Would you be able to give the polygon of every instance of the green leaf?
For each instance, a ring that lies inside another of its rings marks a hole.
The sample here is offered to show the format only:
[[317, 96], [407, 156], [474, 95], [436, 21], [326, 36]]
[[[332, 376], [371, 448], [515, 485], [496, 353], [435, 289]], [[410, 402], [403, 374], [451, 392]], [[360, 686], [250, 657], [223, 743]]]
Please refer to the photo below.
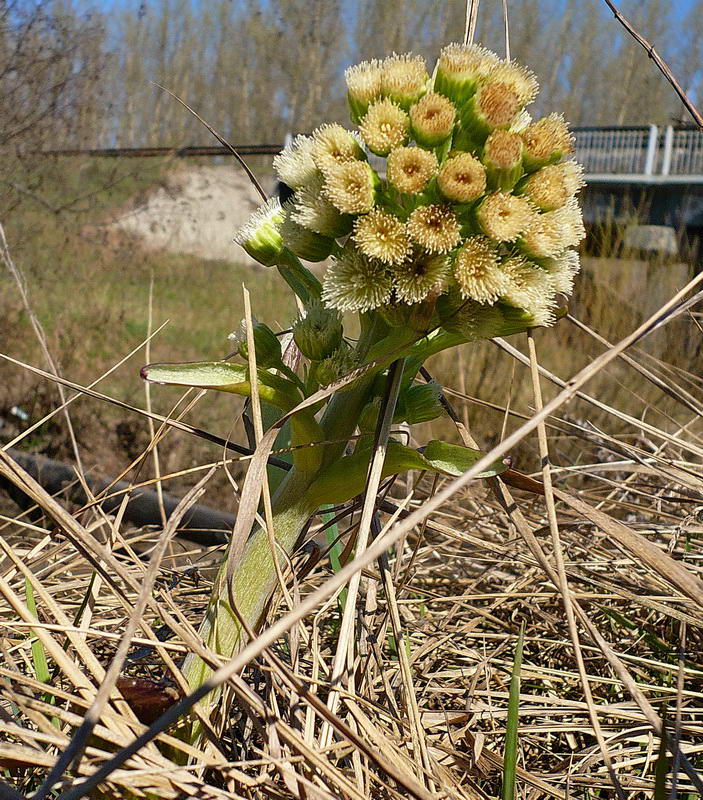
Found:
[[147, 365], [141, 369], [142, 378], [151, 382], [170, 385], [189, 386], [218, 389], [224, 391], [233, 391], [236, 386], [248, 382], [248, 369], [244, 365], [227, 362], [214, 362], [158, 363]]
[[[36, 679], [43, 683], [50, 683], [51, 678], [45, 651], [42, 642], [36, 637], [32, 637], [31, 642], [31, 649], [35, 675]], [[25, 595], [27, 607], [34, 618], [38, 619], [37, 609], [34, 594], [33, 587], [28, 577], [25, 581]]]
[[[461, 475], [480, 459], [483, 455], [480, 451], [436, 441], [429, 442], [423, 453], [392, 440], [389, 441], [382, 472], [382, 478], [410, 470], [423, 470], [451, 476]], [[363, 492], [366, 482], [372, 450], [370, 446], [359, 446], [353, 455], [344, 457], [322, 471], [308, 491], [308, 496], [312, 503], [319, 506], [327, 503], [336, 505], [345, 502]], [[493, 477], [508, 468], [502, 461], [497, 461], [476, 477]]]
[[[163, 363], [150, 364], [142, 368], [141, 377], [148, 381], [169, 385], [186, 386], [217, 390], [247, 396], [251, 395], [251, 387], [247, 366], [223, 361], [209, 362]], [[256, 372], [259, 380], [259, 395], [262, 400], [287, 412], [301, 400], [298, 390], [291, 382], [266, 370], [261, 369]]]
[[[432, 440], [421, 451], [426, 461], [430, 463], [433, 471], [457, 477], [465, 473], [479, 460], [485, 455], [478, 450], [444, 442], [440, 440]], [[501, 460], [496, 460], [476, 477], [482, 478], [493, 477], [505, 471], [509, 467]]]
[[667, 776], [669, 771], [669, 765], [667, 749], [668, 748], [666, 727], [667, 721], [667, 710], [665, 705], [662, 715], [662, 731], [655, 770], [655, 783], [653, 796], [653, 800], [667, 800], [669, 795], [666, 785]]
[[[339, 526], [335, 523], [326, 529], [326, 537], [329, 553], [330, 564], [334, 573], [340, 572], [342, 568], [341, 557], [343, 550], [342, 544], [339, 538]], [[340, 591], [338, 598], [338, 607], [341, 616], [343, 613], [347, 598], [348, 592], [346, 587]], [[324, 523], [328, 523], [334, 518], [334, 514], [323, 514], [322, 519]]]
[[[34, 635], [31, 639], [31, 649], [33, 666], [36, 680], [50, 685], [52, 681], [45, 650], [41, 640]], [[33, 586], [29, 578], [25, 578], [25, 593], [26, 605], [32, 616], [38, 620], [38, 615]], [[51, 704], [55, 704], [55, 696], [49, 692], [43, 692], [40, 698], [45, 702]], [[55, 727], [60, 728], [60, 722], [56, 717], [52, 717], [51, 722]]]
[[508, 707], [508, 713], [506, 727], [503, 773], [502, 800], [514, 800], [515, 795], [516, 771], [518, 752], [519, 704], [520, 686], [524, 633], [524, 626], [521, 626], [515, 652], [509, 692]]

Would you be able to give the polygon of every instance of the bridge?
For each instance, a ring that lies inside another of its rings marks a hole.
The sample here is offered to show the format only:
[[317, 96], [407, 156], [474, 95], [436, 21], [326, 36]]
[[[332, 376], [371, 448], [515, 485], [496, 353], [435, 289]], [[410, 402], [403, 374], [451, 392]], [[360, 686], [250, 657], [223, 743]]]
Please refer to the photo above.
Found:
[[[703, 132], [691, 127], [646, 125], [637, 127], [583, 127], [575, 129], [575, 157], [584, 167], [587, 186], [582, 195], [585, 220], [592, 225], [611, 220], [628, 223], [635, 221], [670, 227], [703, 238]], [[53, 150], [36, 153], [45, 156], [67, 156], [86, 155], [106, 157], [232, 156], [232, 149], [222, 146], [166, 147]], [[274, 155], [282, 149], [282, 144], [237, 145], [234, 146], [241, 155]]]
[[587, 127], [575, 129], [576, 149], [575, 157], [584, 167], [587, 183], [623, 183], [649, 185], [680, 184], [703, 184], [703, 131], [690, 128], [661, 127], [654, 125], [640, 127]]
[[625, 221], [636, 217], [639, 222], [672, 227], [677, 231], [700, 237], [703, 233], [703, 132], [695, 128], [649, 125], [638, 127], [587, 127], [574, 129], [576, 149], [575, 157], [584, 167], [587, 187], [583, 194], [584, 215], [588, 223], [595, 224], [611, 219]]

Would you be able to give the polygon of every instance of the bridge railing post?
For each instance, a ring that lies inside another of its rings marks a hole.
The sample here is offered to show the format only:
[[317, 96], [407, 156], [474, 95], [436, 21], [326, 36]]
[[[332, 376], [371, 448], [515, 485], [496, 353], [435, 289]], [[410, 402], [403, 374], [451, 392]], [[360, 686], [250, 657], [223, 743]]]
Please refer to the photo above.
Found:
[[654, 173], [655, 163], [658, 147], [659, 131], [658, 126], [650, 123], [644, 170], [644, 175], [651, 175]]
[[665, 176], [670, 174], [673, 146], [674, 133], [673, 126], [670, 125], [666, 127], [664, 145], [663, 157], [662, 162], [661, 175]]

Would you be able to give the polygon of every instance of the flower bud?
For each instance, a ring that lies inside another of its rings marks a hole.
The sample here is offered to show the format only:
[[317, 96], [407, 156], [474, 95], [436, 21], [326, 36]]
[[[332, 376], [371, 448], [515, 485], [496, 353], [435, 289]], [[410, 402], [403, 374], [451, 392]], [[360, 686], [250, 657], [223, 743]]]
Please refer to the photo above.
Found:
[[408, 108], [425, 93], [429, 77], [423, 57], [410, 54], [399, 55], [395, 54], [381, 62], [381, 90], [383, 95], [389, 98], [404, 109]]
[[[413, 312], [406, 323], [415, 330], [425, 329], [434, 308], [434, 300], [445, 288], [450, 274], [449, 259], [446, 255], [428, 253], [420, 249], [416, 249], [414, 256], [393, 269], [393, 279], [395, 295], [398, 300], [411, 306]], [[430, 301], [428, 309], [422, 308], [423, 301]]]
[[379, 179], [377, 174], [366, 161], [350, 161], [336, 165], [325, 172], [325, 195], [337, 210], [346, 215], [367, 213], [374, 207], [376, 190], [379, 185]]
[[519, 134], [503, 130], [496, 130], [489, 135], [484, 145], [482, 161], [486, 169], [488, 184], [493, 189], [504, 191], [511, 191], [522, 175], [523, 142]]
[[509, 86], [518, 96], [520, 105], [523, 106], [533, 101], [537, 94], [539, 87], [537, 80], [533, 72], [527, 68], [513, 61], [500, 61], [490, 70], [490, 80], [495, 81], [499, 81]]
[[297, 223], [291, 216], [291, 209], [287, 207], [281, 227], [281, 233], [285, 246], [297, 256], [302, 259], [311, 262], [320, 262], [329, 257], [335, 244], [334, 239], [317, 233]]
[[[264, 369], [280, 366], [282, 353], [279, 340], [271, 329], [265, 324], [253, 319], [252, 325], [257, 367]], [[234, 343], [238, 353], [243, 359], [247, 360], [249, 355], [246, 327], [246, 323], [243, 319], [238, 332], [230, 334], [229, 338]]]
[[447, 159], [440, 170], [437, 180], [437, 185], [442, 194], [451, 201], [462, 204], [472, 203], [484, 194], [486, 189], [486, 171], [482, 164], [470, 153], [461, 152]]
[[281, 153], [274, 157], [273, 162], [274, 169], [280, 180], [294, 190], [307, 185], [315, 179], [317, 173], [317, 169], [313, 156], [314, 140], [309, 136], [298, 135], [291, 143], [287, 144]]
[[555, 302], [555, 287], [547, 271], [530, 261], [519, 255], [513, 255], [503, 262], [503, 268], [509, 279], [509, 286], [502, 298], [501, 304], [518, 308], [527, 312], [533, 317], [532, 327], [553, 325], [555, 319], [553, 311]]
[[387, 303], [377, 309], [379, 315], [388, 326], [392, 328], [399, 327], [406, 327], [411, 313], [410, 307], [405, 303], [395, 298], [391, 298]]
[[570, 160], [564, 162], [546, 166], [532, 173], [518, 185], [518, 191], [526, 195], [541, 211], [552, 211], [565, 206], [584, 184], [582, 177], [583, 171], [581, 165], [574, 161]]
[[377, 259], [388, 265], [401, 264], [411, 251], [411, 245], [404, 224], [395, 216], [375, 207], [367, 214], [356, 218], [352, 237], [358, 248], [366, 257]]
[[497, 192], [487, 196], [481, 203], [476, 212], [476, 219], [482, 231], [489, 237], [495, 241], [502, 242], [513, 242], [533, 224], [537, 212], [527, 199], [503, 192]]
[[413, 137], [420, 146], [430, 149], [439, 146], [449, 138], [453, 131], [456, 118], [456, 109], [452, 102], [440, 93], [428, 93], [412, 106], [409, 111], [411, 131]]
[[377, 427], [381, 404], [381, 397], [375, 397], [372, 401], [366, 404], [360, 415], [357, 423], [360, 430], [367, 433], [374, 432]]
[[434, 82], [434, 91], [443, 94], [459, 106], [467, 101], [475, 92], [480, 80], [484, 79], [499, 61], [498, 56], [494, 53], [477, 45], [470, 45], [450, 44], [442, 50], [437, 65]]
[[283, 212], [278, 198], [272, 198], [254, 212], [244, 226], [235, 234], [234, 241], [238, 244], [254, 259], [263, 265], [268, 267], [276, 265], [283, 248], [283, 242], [280, 229], [283, 218]]
[[326, 308], [319, 302], [314, 302], [306, 308], [306, 314], [295, 322], [293, 326], [293, 337], [298, 348], [303, 355], [313, 361], [321, 361], [329, 356], [338, 348], [342, 341], [342, 325], [337, 312]]
[[500, 267], [500, 253], [496, 245], [488, 237], [478, 236], [473, 236], [466, 239], [455, 255], [453, 266], [453, 273], [462, 298], [475, 300], [482, 303], [493, 303], [507, 290], [509, 281], [507, 276]]
[[458, 245], [461, 239], [459, 222], [454, 212], [449, 206], [437, 204], [431, 204], [416, 208], [410, 215], [406, 224], [407, 230], [413, 240], [430, 253], [446, 253]]
[[360, 122], [359, 129], [366, 144], [371, 151], [377, 155], [385, 156], [394, 149], [407, 143], [409, 136], [409, 117], [401, 107], [388, 98], [375, 101], [370, 105], [366, 114]]
[[347, 97], [352, 119], [355, 124], [366, 114], [369, 105], [381, 95], [382, 75], [382, 68], [380, 62], [375, 60], [365, 61], [346, 69], [345, 76], [347, 87]]
[[521, 133], [525, 147], [524, 156], [524, 164], [526, 172], [531, 172], [552, 163], [556, 163], [565, 155], [572, 153], [574, 149], [574, 139], [561, 115], [557, 114], [551, 114], [527, 126]]
[[337, 123], [332, 124], [325, 124], [316, 129], [312, 135], [312, 156], [317, 167], [323, 172], [339, 164], [366, 158], [364, 152], [356, 136]]
[[556, 298], [549, 302], [536, 303], [528, 310], [502, 302], [491, 306], [471, 300], [463, 300], [457, 292], [451, 291], [446, 295], [442, 296], [438, 304], [442, 325], [447, 331], [461, 336], [470, 341], [511, 335], [524, 332], [535, 327], [547, 327], [553, 325], [556, 319], [555, 310]]
[[326, 306], [341, 311], [369, 311], [385, 304], [391, 296], [392, 284], [388, 270], [382, 262], [368, 258], [351, 244], [348, 241], [344, 248], [337, 254], [325, 274], [323, 286], [322, 300]]
[[[522, 333], [532, 328], [539, 327], [550, 327], [556, 322], [556, 317], [553, 307], [544, 305], [535, 307], [529, 310], [511, 306], [502, 303], [497, 306], [502, 316], [502, 322], [495, 336], [507, 336]], [[560, 316], [567, 312], [565, 310]]]
[[573, 290], [574, 278], [578, 273], [580, 269], [580, 261], [578, 252], [574, 250], [566, 250], [555, 258], [541, 260], [540, 265], [547, 273], [556, 292], [569, 296]]
[[309, 184], [296, 191], [291, 201], [291, 219], [298, 224], [306, 228], [329, 238], [337, 238], [348, 234], [351, 230], [353, 219], [347, 215], [342, 214], [327, 197], [324, 191], [326, 185], [323, 176], [318, 173], [317, 177]]
[[502, 325], [502, 315], [497, 306], [484, 304], [470, 299], [463, 299], [458, 290], [454, 289], [440, 297], [437, 304], [437, 308], [442, 325], [445, 330], [463, 337], [470, 341], [496, 337]]
[[493, 130], [500, 129], [508, 129], [511, 123], [520, 109], [519, 95], [507, 84], [497, 81], [492, 81], [479, 86], [475, 93], [462, 109], [461, 116], [462, 128], [476, 144], [481, 145]]
[[387, 179], [392, 187], [405, 194], [417, 194], [423, 191], [436, 173], [438, 166], [437, 156], [433, 153], [418, 147], [399, 147], [392, 151], [387, 158]]
[[[344, 377], [354, 370], [359, 366], [358, 358], [352, 349], [343, 343], [337, 350], [318, 364], [316, 372], [316, 378], [321, 386], [326, 386]], [[356, 381], [355, 381], [339, 390], [343, 392], [354, 388]]]

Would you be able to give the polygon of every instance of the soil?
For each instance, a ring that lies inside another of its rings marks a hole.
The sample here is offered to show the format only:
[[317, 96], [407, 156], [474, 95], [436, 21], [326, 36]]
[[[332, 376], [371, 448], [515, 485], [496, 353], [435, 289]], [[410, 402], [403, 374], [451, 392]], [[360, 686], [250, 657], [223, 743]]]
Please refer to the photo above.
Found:
[[193, 255], [207, 259], [228, 261], [241, 264], [255, 264], [233, 240], [234, 234], [261, 203], [260, 197], [242, 170], [232, 165], [217, 166], [188, 166], [168, 174], [165, 186], [158, 188], [141, 204], [123, 213], [110, 227], [113, 231], [137, 237], [145, 248], [156, 250], [165, 249], [171, 252]]

